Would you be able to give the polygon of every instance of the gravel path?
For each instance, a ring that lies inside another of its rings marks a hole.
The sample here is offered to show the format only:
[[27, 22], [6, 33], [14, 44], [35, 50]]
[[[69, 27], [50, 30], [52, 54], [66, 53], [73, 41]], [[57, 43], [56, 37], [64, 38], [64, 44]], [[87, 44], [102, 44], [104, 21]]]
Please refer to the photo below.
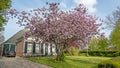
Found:
[[0, 58], [0, 68], [53, 68], [51, 67], [50, 67], [40, 64], [32, 62], [23, 58], [13, 58], [7, 57], [9, 58], [4, 57], [2, 58]]

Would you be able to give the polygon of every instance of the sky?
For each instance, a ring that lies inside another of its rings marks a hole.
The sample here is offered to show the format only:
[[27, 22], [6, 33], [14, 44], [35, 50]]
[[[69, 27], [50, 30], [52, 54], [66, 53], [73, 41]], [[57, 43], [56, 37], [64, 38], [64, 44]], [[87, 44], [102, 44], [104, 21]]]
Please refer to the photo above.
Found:
[[[32, 9], [38, 8], [46, 6], [45, 3], [48, 2], [56, 2], [60, 3], [59, 9], [60, 8], [63, 10], [70, 10], [72, 9], [81, 3], [82, 3], [88, 8], [88, 12], [91, 14], [95, 15], [103, 19], [105, 19], [106, 16], [110, 14], [112, 14], [113, 11], [115, 11], [117, 6], [120, 6], [120, 0], [12, 0], [12, 8], [11, 6], [12, 10], [14, 8], [20, 11], [28, 11]], [[12, 19], [8, 21], [7, 24], [6, 26], [5, 24], [5, 30], [4, 32], [5, 40], [9, 39], [11, 37], [20, 30], [24, 28], [25, 27], [20, 27], [18, 26], [20, 25], [16, 24], [16, 20], [14, 19]], [[110, 34], [110, 30], [106, 32], [105, 30], [105, 35], [108, 36]]]

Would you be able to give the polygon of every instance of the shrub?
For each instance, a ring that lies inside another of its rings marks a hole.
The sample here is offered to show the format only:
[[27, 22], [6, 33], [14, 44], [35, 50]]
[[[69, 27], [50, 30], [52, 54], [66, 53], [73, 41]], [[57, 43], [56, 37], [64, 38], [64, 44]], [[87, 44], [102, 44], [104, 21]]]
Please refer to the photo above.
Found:
[[[113, 57], [117, 54], [118, 55], [120, 55], [120, 51], [119, 53], [115, 53], [119, 51], [90, 51], [88, 52], [90, 56], [102, 56], [109, 57]], [[87, 51], [80, 51], [80, 54], [85, 53], [87, 53]]]
[[69, 55], [76, 56], [78, 56], [79, 52], [79, 49], [75, 47], [71, 46], [68, 50]]
[[86, 56], [86, 53], [79, 53], [79, 56]]
[[112, 59], [104, 61], [103, 61], [97, 65], [97, 68], [120, 68], [120, 57], [117, 57]]
[[115, 57], [120, 56], [120, 51], [119, 51], [115, 53], [114, 54]]

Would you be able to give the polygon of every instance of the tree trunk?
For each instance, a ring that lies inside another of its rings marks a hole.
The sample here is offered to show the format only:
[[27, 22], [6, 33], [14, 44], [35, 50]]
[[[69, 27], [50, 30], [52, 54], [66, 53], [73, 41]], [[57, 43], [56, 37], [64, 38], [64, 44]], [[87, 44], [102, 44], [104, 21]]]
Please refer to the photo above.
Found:
[[86, 45], [87, 47], [87, 51], [86, 56], [89, 56], [89, 49], [88, 45]]
[[57, 52], [56, 60], [59, 61], [64, 61], [65, 56], [64, 55], [63, 51], [63, 47], [59, 45], [56, 47], [56, 54]]
[[50, 54], [53, 55], [52, 46], [52, 44], [50, 44]]

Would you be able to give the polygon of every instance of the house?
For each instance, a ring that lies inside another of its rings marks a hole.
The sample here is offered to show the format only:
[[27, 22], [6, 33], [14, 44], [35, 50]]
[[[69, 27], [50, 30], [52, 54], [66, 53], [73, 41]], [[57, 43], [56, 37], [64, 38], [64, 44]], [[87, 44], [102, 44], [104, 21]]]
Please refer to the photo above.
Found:
[[47, 42], [43, 42], [43, 40], [39, 38], [39, 41], [35, 41], [35, 37], [31, 37], [33, 36], [27, 38], [26, 40], [24, 37], [25, 32], [26, 34], [26, 30], [24, 29], [22, 30], [21, 30], [18, 32], [13, 36], [3, 43], [1, 44], [2, 48], [2, 56], [6, 56], [5, 55], [6, 50], [11, 51], [15, 51], [16, 52], [16, 56], [22, 56], [20, 57], [25, 56], [40, 56], [53, 55], [51, 54], [56, 53], [56, 49], [54, 48], [56, 48], [54, 44], [51, 44]]

